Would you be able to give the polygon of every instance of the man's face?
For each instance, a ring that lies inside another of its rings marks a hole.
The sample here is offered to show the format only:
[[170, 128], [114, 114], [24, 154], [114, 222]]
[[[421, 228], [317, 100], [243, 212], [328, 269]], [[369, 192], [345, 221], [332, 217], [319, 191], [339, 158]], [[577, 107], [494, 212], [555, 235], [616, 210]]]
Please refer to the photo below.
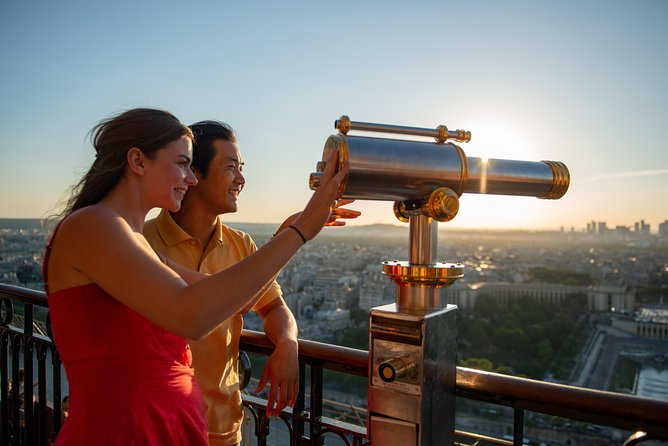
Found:
[[220, 214], [237, 212], [237, 198], [245, 183], [245, 179], [242, 173], [243, 163], [236, 143], [220, 139], [213, 141], [213, 146], [216, 152], [210, 164], [206, 178], [203, 178], [200, 172], [195, 171], [200, 184], [191, 190], [200, 195], [201, 200], [211, 206], [212, 213]]

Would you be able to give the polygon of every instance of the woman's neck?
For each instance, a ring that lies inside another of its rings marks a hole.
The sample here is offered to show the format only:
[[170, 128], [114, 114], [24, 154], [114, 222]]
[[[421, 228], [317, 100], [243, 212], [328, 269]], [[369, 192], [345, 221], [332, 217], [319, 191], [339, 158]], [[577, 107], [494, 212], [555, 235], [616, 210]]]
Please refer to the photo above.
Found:
[[132, 182], [124, 179], [101, 200], [98, 204], [111, 208], [121, 217], [126, 220], [132, 229], [136, 232], [141, 233], [143, 229], [144, 222], [147, 214], [151, 208], [144, 203], [142, 197], [138, 188], [132, 186]]

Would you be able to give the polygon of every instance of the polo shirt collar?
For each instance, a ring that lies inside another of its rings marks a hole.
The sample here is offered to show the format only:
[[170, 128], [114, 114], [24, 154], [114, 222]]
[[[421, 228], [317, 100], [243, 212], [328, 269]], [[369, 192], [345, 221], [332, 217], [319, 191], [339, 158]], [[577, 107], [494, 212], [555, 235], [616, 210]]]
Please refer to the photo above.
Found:
[[[182, 242], [191, 240], [193, 237], [183, 230], [174, 220], [168, 210], [162, 209], [155, 221], [156, 227], [161, 237], [167, 246], [172, 246]], [[222, 246], [224, 240], [223, 235], [222, 224], [219, 217], [216, 217], [216, 226], [212, 238], [217, 241], [217, 245]]]

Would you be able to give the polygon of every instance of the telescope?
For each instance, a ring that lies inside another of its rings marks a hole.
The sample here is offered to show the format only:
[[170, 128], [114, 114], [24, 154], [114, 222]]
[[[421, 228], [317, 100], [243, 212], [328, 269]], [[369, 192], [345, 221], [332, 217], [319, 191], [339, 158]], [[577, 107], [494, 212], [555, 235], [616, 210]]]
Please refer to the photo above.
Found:
[[[334, 122], [338, 132], [326, 140], [322, 157], [308, 181], [312, 190], [318, 188], [329, 154], [338, 151], [337, 171], [348, 161], [349, 172], [341, 184], [337, 198], [392, 201], [395, 217], [409, 224], [409, 261], [383, 261], [383, 272], [397, 287], [396, 303], [371, 308], [370, 315], [368, 399], [367, 404], [367, 431], [373, 445], [383, 446], [454, 445], [454, 405], [456, 362], [456, 305], [445, 304], [441, 291], [463, 276], [464, 264], [437, 261], [437, 223], [454, 219], [459, 209], [459, 198], [465, 193], [522, 196], [553, 200], [561, 198], [568, 190], [570, 179], [568, 168], [560, 161], [527, 161], [468, 157], [457, 143], [470, 142], [471, 132], [464, 130], [450, 130], [443, 124], [433, 129], [352, 121], [344, 115]], [[348, 135], [352, 131], [371, 132], [402, 136], [398, 138]], [[435, 141], [404, 139], [407, 137], [429, 137]]]
[[[439, 221], [450, 221], [456, 214], [458, 199], [463, 193], [526, 196], [531, 196], [543, 199], [557, 199], [562, 197], [568, 189], [570, 179], [567, 167], [559, 161], [526, 161], [467, 157], [459, 146], [446, 141], [453, 139], [458, 142], [470, 142], [471, 133], [464, 130], [451, 131], [442, 125], [434, 129], [430, 129], [350, 121], [346, 115], [334, 122], [339, 134], [328, 137], [323, 152], [323, 161], [319, 162], [315, 172], [310, 175], [309, 184], [312, 190], [317, 188], [325, 166], [324, 161], [332, 151], [339, 151], [339, 167], [349, 160], [349, 174], [342, 184], [338, 198], [407, 202], [404, 206], [428, 205], [427, 214]], [[352, 136], [346, 134], [351, 130], [433, 137], [435, 142], [418, 141]], [[434, 206], [435, 197], [443, 195], [449, 205], [440, 210]], [[399, 219], [406, 222], [408, 209], [402, 210], [398, 203], [394, 209]], [[429, 206], [428, 199], [438, 190], [442, 191], [433, 197]]]

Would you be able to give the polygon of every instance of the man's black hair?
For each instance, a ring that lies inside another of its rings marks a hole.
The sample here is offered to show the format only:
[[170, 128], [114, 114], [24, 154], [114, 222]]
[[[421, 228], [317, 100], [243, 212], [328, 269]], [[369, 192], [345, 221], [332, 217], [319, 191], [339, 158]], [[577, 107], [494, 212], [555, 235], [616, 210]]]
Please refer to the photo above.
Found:
[[198, 169], [204, 179], [207, 174], [211, 162], [215, 154], [213, 146], [213, 141], [220, 139], [232, 142], [236, 142], [236, 135], [232, 127], [223, 122], [207, 120], [192, 124], [190, 127], [194, 135], [193, 148], [193, 159], [192, 166]]

